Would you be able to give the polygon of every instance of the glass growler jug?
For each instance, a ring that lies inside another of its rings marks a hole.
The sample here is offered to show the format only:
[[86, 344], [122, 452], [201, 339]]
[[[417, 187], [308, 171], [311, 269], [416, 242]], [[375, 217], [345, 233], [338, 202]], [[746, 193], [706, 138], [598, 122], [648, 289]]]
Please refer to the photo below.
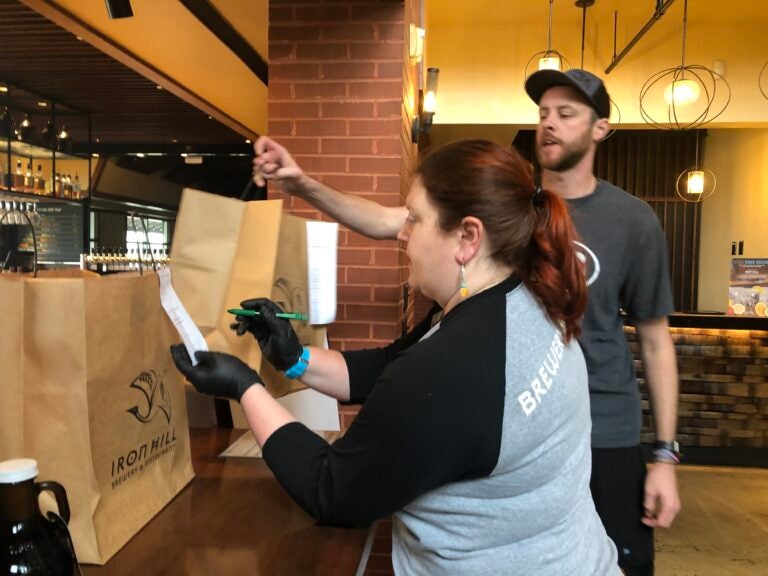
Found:
[[[66, 493], [63, 486], [55, 482], [34, 482], [38, 472], [36, 461], [31, 459], [16, 459], [0, 462], [0, 576], [19, 574], [34, 576], [72, 576], [80, 573], [66, 524], [69, 520], [70, 514]], [[38, 496], [43, 491], [51, 491], [55, 497], [59, 514], [49, 512], [45, 518], [39, 509]]]

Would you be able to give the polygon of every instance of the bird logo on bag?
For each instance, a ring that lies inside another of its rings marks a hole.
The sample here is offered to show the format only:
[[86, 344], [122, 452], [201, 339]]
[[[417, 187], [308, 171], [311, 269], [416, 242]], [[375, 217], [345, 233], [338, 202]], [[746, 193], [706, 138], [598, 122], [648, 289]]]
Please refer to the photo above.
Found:
[[144, 396], [146, 400], [146, 410], [142, 411], [138, 405], [130, 408], [126, 411], [133, 415], [140, 422], [147, 423], [151, 421], [156, 417], [158, 413], [162, 413], [170, 425], [171, 417], [171, 400], [169, 391], [162, 380], [158, 379], [157, 375], [153, 370], [144, 371], [130, 383], [130, 388], [138, 389]]

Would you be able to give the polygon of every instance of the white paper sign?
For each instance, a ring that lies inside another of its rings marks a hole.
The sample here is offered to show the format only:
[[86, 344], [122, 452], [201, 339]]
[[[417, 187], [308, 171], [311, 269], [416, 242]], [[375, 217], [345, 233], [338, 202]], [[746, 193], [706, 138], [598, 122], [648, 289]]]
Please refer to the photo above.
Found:
[[336, 295], [338, 224], [334, 223], [313, 221], [306, 223], [308, 278], [310, 324], [329, 324], [335, 321], [336, 315], [337, 299]]

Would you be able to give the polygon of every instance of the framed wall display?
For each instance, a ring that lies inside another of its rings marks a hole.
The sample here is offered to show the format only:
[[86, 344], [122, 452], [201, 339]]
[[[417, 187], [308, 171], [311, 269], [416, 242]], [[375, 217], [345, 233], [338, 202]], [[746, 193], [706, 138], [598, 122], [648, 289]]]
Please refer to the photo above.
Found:
[[768, 258], [733, 258], [731, 262], [731, 266], [727, 312], [729, 315], [746, 316], [768, 317]]

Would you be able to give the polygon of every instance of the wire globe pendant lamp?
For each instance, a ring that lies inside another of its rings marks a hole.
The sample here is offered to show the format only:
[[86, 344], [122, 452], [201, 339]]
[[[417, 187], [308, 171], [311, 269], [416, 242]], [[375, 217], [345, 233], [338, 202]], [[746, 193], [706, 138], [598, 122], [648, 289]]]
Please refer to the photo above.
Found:
[[676, 183], [676, 192], [679, 197], [687, 202], [696, 203], [700, 203], [714, 194], [717, 182], [715, 174], [711, 170], [701, 167], [701, 163], [699, 155], [699, 132], [695, 131], [695, 165], [691, 168], [684, 170], [678, 177]]
[[[684, 6], [681, 65], [659, 71], [647, 80], [640, 91], [640, 112], [645, 122], [659, 129], [683, 130], [697, 128], [714, 120], [724, 112], [730, 102], [731, 92], [728, 83], [722, 75], [705, 66], [686, 64], [687, 18], [688, 0], [684, 0]], [[654, 116], [653, 110], [666, 109], [666, 118], [662, 117], [657, 111]]]
[[[526, 80], [530, 74], [538, 70], [551, 69], [565, 71], [571, 68], [570, 63], [559, 51], [552, 49], [552, 20], [553, 0], [549, 0], [548, 17], [548, 34], [547, 49], [536, 53], [530, 58], [526, 65], [524, 75]], [[533, 63], [536, 63], [536, 69], [531, 69]]]
[[768, 62], [766, 62], [761, 69], [758, 78], [758, 87], [761, 93], [764, 98], [768, 99], [768, 74], [765, 73], [768, 68]]

